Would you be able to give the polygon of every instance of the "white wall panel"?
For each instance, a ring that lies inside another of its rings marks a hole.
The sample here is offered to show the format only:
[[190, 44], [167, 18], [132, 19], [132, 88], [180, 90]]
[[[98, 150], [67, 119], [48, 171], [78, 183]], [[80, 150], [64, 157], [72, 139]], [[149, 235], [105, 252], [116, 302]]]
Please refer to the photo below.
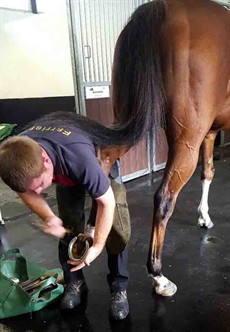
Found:
[[[2, 99], [29, 98], [61, 96], [72, 96], [74, 92], [70, 48], [69, 40], [66, 2], [63, 0], [37, 0], [39, 14], [19, 10], [5, 9], [0, 8], [0, 98]], [[12, 0], [7, 0], [9, 5], [13, 5]], [[20, 0], [16, 0], [18, 5], [23, 4]], [[0, 1], [0, 5], [4, 3]]]

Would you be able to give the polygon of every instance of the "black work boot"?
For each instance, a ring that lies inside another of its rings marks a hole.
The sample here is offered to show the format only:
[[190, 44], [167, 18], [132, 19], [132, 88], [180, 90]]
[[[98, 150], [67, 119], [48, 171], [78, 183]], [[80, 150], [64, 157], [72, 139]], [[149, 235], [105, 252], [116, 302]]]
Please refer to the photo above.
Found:
[[83, 294], [84, 293], [88, 291], [88, 288], [84, 279], [73, 282], [74, 281], [72, 281], [66, 285], [66, 288], [63, 296], [61, 300], [60, 307], [61, 309], [68, 310], [72, 309], [78, 306], [81, 302], [81, 298]]
[[110, 318], [117, 320], [121, 320], [125, 318], [126, 318], [129, 313], [129, 305], [127, 297], [127, 293], [125, 289], [124, 291], [116, 291], [112, 292], [110, 303], [109, 314], [110, 314]]

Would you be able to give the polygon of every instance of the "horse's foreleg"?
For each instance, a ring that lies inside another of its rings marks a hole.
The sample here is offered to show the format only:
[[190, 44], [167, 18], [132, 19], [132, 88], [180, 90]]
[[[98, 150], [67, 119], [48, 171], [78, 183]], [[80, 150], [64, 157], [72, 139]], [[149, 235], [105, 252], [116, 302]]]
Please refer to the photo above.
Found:
[[173, 155], [169, 155], [164, 177], [162, 184], [154, 197], [154, 210], [153, 225], [150, 245], [147, 266], [148, 272], [154, 279], [153, 285], [155, 288], [156, 293], [165, 296], [171, 296], [176, 292], [177, 288], [174, 284], [165, 277], [163, 275], [161, 271], [162, 267], [161, 259], [164, 239], [167, 223], [173, 212], [179, 192], [186, 183], [193, 173], [196, 167], [198, 158], [199, 145], [193, 146], [187, 141], [171, 149]]
[[198, 223], [199, 226], [204, 227], [210, 228], [214, 225], [209, 215], [208, 197], [210, 185], [213, 179], [215, 170], [214, 168], [213, 159], [214, 142], [217, 134], [217, 132], [212, 132], [207, 134], [201, 146], [202, 166], [201, 176], [202, 186], [202, 194], [200, 203], [198, 209], [199, 216]]

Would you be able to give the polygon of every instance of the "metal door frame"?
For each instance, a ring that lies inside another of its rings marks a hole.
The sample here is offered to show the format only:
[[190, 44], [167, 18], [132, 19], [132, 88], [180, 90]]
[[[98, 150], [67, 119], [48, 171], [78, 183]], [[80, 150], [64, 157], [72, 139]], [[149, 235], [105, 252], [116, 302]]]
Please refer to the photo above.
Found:
[[[66, 0], [69, 35], [70, 43], [70, 48], [72, 68], [74, 87], [75, 102], [76, 106], [75, 109], [76, 113], [86, 116], [86, 107], [84, 90], [83, 77], [82, 66], [79, 64], [81, 63], [80, 59], [81, 55], [79, 51], [81, 47], [80, 40], [81, 39], [76, 37], [77, 30], [74, 28], [78, 26], [75, 20], [75, 15], [73, 15], [74, 7], [74, 2], [71, 0]], [[79, 34], [81, 32], [77, 29]]]

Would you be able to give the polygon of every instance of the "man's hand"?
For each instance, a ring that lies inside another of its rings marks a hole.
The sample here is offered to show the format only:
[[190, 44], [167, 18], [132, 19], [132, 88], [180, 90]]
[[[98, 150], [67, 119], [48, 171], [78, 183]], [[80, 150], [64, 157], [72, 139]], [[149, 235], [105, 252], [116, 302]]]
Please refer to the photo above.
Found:
[[63, 227], [63, 224], [61, 219], [56, 216], [52, 216], [45, 219], [43, 225], [43, 231], [47, 234], [49, 234], [55, 236], [59, 238], [63, 238], [68, 231], [68, 230]]
[[91, 262], [95, 260], [99, 255], [102, 251], [104, 247], [109, 233], [112, 227], [114, 211], [115, 207], [115, 200], [113, 192], [111, 187], [109, 187], [105, 194], [95, 199], [97, 203], [97, 210], [94, 240], [93, 244], [88, 251], [87, 256], [81, 262], [77, 262], [70, 260], [66, 262], [74, 266], [71, 270], [72, 272], [80, 269], [86, 266], [89, 266]]
[[59, 238], [63, 238], [68, 231], [62, 225], [62, 220], [56, 216], [55, 216], [53, 212], [43, 197], [29, 190], [30, 191], [28, 191], [24, 193], [18, 193], [19, 196], [28, 207], [43, 220], [43, 224], [41, 226], [35, 225], [40, 228], [47, 234], [49, 234], [55, 236]]
[[77, 270], [81, 269], [86, 266], [89, 266], [91, 262], [95, 260], [99, 255], [102, 252], [103, 248], [100, 249], [94, 246], [91, 246], [88, 251], [87, 255], [83, 261], [77, 262], [70, 260], [67, 261], [68, 265], [69, 264], [74, 266], [76, 266], [71, 269], [71, 272], [77, 271]]

